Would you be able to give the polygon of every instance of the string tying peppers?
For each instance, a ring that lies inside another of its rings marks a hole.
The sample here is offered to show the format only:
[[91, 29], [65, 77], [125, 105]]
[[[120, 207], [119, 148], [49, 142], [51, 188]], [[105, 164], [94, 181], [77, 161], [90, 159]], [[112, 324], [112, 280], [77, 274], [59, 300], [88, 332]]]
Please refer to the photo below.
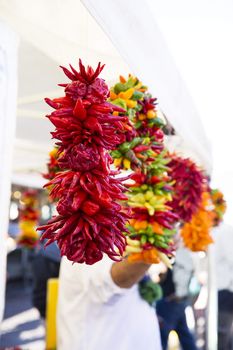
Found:
[[66, 67], [61, 67], [71, 82], [59, 85], [64, 87], [65, 96], [51, 100], [47, 98], [46, 102], [56, 110], [47, 116], [56, 129], [51, 134], [57, 140], [56, 145], [58, 149], [58, 164], [61, 170], [46, 186], [50, 188], [50, 197], [57, 202], [58, 215], [54, 216], [47, 224], [37, 229], [43, 232], [42, 239], [48, 239], [47, 244], [57, 241], [61, 254], [66, 256], [69, 260], [80, 263], [92, 264], [102, 259], [104, 253], [114, 260], [120, 260], [125, 248], [126, 242], [124, 233], [126, 229], [125, 224], [129, 217], [128, 211], [118, 202], [128, 199], [124, 193], [126, 189], [123, 184], [124, 179], [115, 178], [116, 172], [110, 170], [112, 159], [108, 152], [115, 149], [120, 144], [126, 141], [126, 134], [130, 135], [132, 129], [129, 121], [125, 114], [124, 109], [108, 102], [109, 90], [104, 80], [98, 77], [104, 67], [99, 63], [95, 71], [89, 66], [85, 68], [79, 59], [79, 72], [70, 65], [70, 71]]

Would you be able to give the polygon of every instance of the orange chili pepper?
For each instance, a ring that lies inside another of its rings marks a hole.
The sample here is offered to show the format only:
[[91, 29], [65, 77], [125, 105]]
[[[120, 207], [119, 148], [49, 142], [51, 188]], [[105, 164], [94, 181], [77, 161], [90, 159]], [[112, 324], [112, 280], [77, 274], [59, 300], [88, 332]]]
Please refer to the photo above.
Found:
[[156, 222], [155, 222], [152, 224], [153, 230], [156, 234], [160, 234], [163, 235], [163, 230], [161, 226], [162, 225], [160, 225]]
[[158, 255], [156, 247], [151, 249], [142, 251], [141, 253], [134, 253], [130, 255], [129, 254], [128, 261], [132, 263], [137, 262], [144, 262], [150, 264], [159, 263], [160, 261], [160, 259]]
[[124, 84], [126, 81], [126, 79], [122, 76], [121, 75], [119, 76], [120, 82]]

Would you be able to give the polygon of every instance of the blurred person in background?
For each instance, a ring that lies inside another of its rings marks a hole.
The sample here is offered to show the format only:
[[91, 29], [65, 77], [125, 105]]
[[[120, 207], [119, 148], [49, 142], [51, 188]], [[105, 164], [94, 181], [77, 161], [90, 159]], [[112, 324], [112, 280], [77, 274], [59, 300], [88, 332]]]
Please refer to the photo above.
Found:
[[37, 308], [39, 312], [42, 319], [45, 319], [46, 313], [46, 305], [47, 285], [48, 279], [53, 278], [58, 278], [59, 274], [60, 262], [60, 252], [58, 247], [56, 243], [52, 243], [45, 249], [43, 245], [40, 245], [35, 254], [35, 256], [32, 262], [33, 281], [32, 300], [33, 306]]
[[105, 256], [104, 259], [93, 265], [78, 264], [74, 264], [65, 258], [62, 259], [59, 284], [58, 311], [57, 320], [58, 350], [95, 350], [99, 349], [104, 350], [161, 350], [161, 345], [159, 328], [157, 318], [153, 308], [144, 300], [140, 297], [139, 290], [137, 283], [141, 280], [149, 269], [150, 265], [143, 262], [129, 263], [126, 258], [120, 262], [115, 263]]
[[233, 350], [233, 334], [232, 330], [233, 322], [233, 254], [232, 250], [233, 244], [233, 227], [228, 225], [222, 222], [219, 226], [214, 228], [213, 232], [215, 240], [214, 248], [215, 252], [215, 261], [216, 265], [215, 267], [217, 284], [218, 294], [218, 350]]
[[166, 273], [160, 275], [160, 283], [163, 293], [163, 298], [156, 303], [156, 308], [160, 326], [161, 337], [163, 350], [167, 350], [168, 346], [168, 339], [169, 335], [172, 330], [176, 331], [182, 348], [184, 350], [197, 350], [194, 338], [187, 324], [185, 309], [191, 303], [189, 287], [194, 274], [194, 263], [190, 251], [183, 247], [180, 247], [177, 251], [174, 265], [172, 270], [168, 269]]

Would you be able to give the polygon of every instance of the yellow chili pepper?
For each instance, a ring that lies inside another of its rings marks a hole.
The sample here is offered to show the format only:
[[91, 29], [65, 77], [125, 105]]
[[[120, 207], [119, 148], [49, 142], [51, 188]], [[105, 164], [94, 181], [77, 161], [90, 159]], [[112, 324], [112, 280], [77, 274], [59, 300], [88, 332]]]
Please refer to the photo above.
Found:
[[137, 101], [131, 100], [126, 100], [127, 107], [131, 108], [135, 108], [137, 104]]
[[55, 148], [54, 149], [50, 151], [49, 156], [54, 158], [55, 157], [57, 156], [58, 150], [59, 149]]
[[128, 89], [128, 90], [124, 92], [120, 92], [118, 95], [118, 97], [123, 99], [126, 100], [130, 99], [132, 96], [134, 92], [134, 88], [132, 88]]
[[145, 194], [146, 201], [147, 200], [149, 200], [154, 197], [154, 193], [151, 191], [147, 191]]
[[140, 241], [136, 239], [132, 239], [128, 237], [126, 237], [127, 244], [130, 246], [137, 247], [141, 246], [140, 245]]
[[122, 161], [122, 157], [120, 158], [118, 158], [114, 159], [114, 163], [115, 167], [119, 167], [121, 165]]
[[148, 119], [152, 119], [156, 117], [157, 115], [155, 111], [154, 110], [150, 110], [148, 111], [147, 112], [147, 117]]
[[126, 246], [126, 250], [125, 248], [126, 253], [139, 253], [143, 250], [139, 247], [131, 246]]
[[134, 86], [135, 90], [139, 90], [142, 86], [142, 82], [138, 82], [138, 84]]
[[123, 163], [125, 169], [128, 170], [131, 168], [131, 164], [130, 160], [129, 160], [126, 158], [124, 158]]

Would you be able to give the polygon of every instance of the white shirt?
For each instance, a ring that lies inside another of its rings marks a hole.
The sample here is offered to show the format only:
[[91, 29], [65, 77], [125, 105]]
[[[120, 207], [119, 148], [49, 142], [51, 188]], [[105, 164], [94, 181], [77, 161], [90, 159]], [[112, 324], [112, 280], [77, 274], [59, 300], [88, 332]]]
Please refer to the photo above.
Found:
[[120, 288], [113, 283], [110, 272], [112, 261], [107, 258], [91, 266], [80, 264], [73, 264], [64, 257], [61, 264], [59, 287], [59, 293], [57, 323], [58, 335], [58, 350], [161, 350], [160, 336], [157, 318], [154, 310], [148, 303], [141, 299], [136, 285], [129, 289]]
[[215, 260], [216, 264], [215, 266], [217, 285], [218, 290], [222, 290], [225, 289], [229, 290], [233, 292], [233, 227], [230, 226], [224, 223], [223, 222], [220, 226], [213, 229], [213, 233], [215, 241], [214, 246]]

